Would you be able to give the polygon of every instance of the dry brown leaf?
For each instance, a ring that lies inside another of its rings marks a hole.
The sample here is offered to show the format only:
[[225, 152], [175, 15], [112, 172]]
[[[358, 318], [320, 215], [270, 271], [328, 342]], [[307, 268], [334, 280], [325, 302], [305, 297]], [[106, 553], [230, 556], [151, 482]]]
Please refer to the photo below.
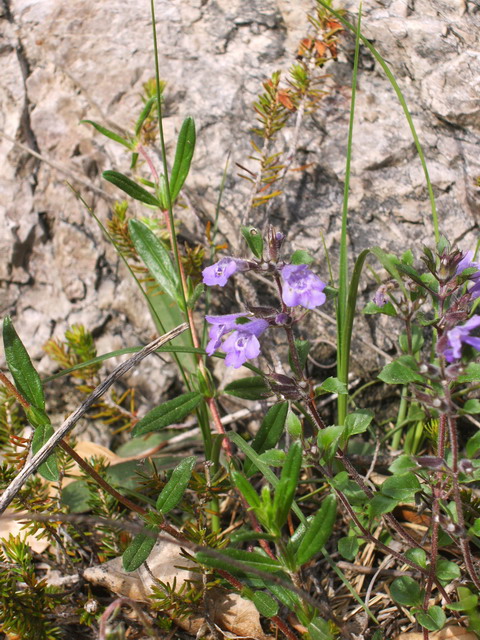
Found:
[[[84, 578], [93, 584], [102, 586], [118, 595], [126, 596], [136, 601], [147, 602], [155, 582], [152, 575], [163, 582], [172, 584], [175, 578], [177, 591], [187, 580], [198, 581], [199, 575], [189, 570], [195, 564], [180, 555], [180, 549], [177, 543], [163, 540], [155, 545], [148, 559], [148, 565], [151, 575], [144, 565], [132, 572], [126, 572], [123, 568], [121, 558], [116, 558], [96, 567], [85, 569]], [[229, 594], [220, 589], [212, 589], [208, 594], [206, 602], [211, 618], [216, 625], [240, 637], [254, 638], [256, 640], [266, 640], [270, 637], [265, 635], [260, 624], [259, 614], [253, 603], [235, 594]], [[190, 633], [196, 634], [206, 621], [200, 616], [194, 617], [190, 616], [187, 620], [174, 620], [177, 624]]]
[[[441, 630], [436, 632], [430, 632], [429, 636], [431, 640], [478, 640], [477, 636], [463, 627], [457, 626], [448, 626]], [[394, 640], [423, 640], [423, 632], [410, 632], [398, 635]]]
[[50, 543], [47, 538], [39, 539], [33, 535], [27, 535], [20, 520], [18, 518], [20, 514], [16, 514], [14, 511], [7, 509], [5, 512], [4, 517], [0, 518], [0, 538], [8, 538], [10, 534], [14, 536], [20, 535], [20, 538], [26, 541], [31, 550], [39, 554], [43, 553], [48, 547]]

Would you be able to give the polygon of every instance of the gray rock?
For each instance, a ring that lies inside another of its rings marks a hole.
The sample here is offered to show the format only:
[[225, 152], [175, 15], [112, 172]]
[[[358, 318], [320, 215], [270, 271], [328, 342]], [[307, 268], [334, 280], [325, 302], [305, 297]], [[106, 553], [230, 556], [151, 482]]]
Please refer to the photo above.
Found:
[[[12, 0], [0, 19], [2, 83], [0, 96], [0, 150], [0, 230], [2, 314], [11, 313], [32, 356], [48, 368], [41, 348], [46, 339], [79, 321], [97, 332], [105, 349], [110, 335], [126, 346], [147, 342], [155, 332], [147, 311], [119, 258], [108, 246], [92, 218], [64, 181], [72, 183], [104, 223], [118, 191], [101, 179], [101, 172], [109, 167], [128, 173], [129, 161], [123, 149], [79, 121], [86, 118], [131, 131], [141, 105], [142, 84], [154, 75], [150, 18], [146, 4], [122, 0]], [[238, 176], [237, 162], [254, 170], [248, 132], [255, 119], [251, 104], [274, 69], [287, 69], [295, 58], [298, 40], [307, 33], [306, 11], [315, 4], [307, 0], [158, 0], [156, 4], [161, 77], [167, 81], [165, 125], [169, 157], [173, 154], [175, 136], [185, 115], [194, 115], [199, 133], [195, 158], [185, 191], [189, 207], [177, 210], [189, 232], [201, 238], [207, 219], [213, 220], [225, 160], [231, 155], [221, 214], [221, 230], [235, 247], [239, 220], [249, 196], [249, 185]], [[480, 13], [474, 3], [462, 0], [369, 0], [364, 2], [363, 31], [389, 64], [404, 92], [427, 158], [443, 232], [464, 249], [473, 248], [477, 240], [480, 191], [475, 181], [480, 174], [479, 31]], [[399, 252], [434, 240], [426, 184], [408, 125], [391, 85], [366, 48], [362, 47], [357, 103], [350, 197], [350, 245], [355, 254], [374, 243]], [[269, 219], [288, 231], [291, 248], [307, 247], [319, 261], [317, 271], [327, 278], [321, 234], [334, 262], [338, 252], [340, 211], [343, 193], [354, 37], [346, 33], [340, 47], [339, 61], [327, 64], [325, 84], [328, 93], [314, 119], [306, 118], [298, 140], [299, 153], [292, 166], [306, 165], [306, 170], [289, 174], [285, 198], [274, 203]], [[157, 403], [173, 377], [173, 368], [145, 361], [136, 376], [149, 403]], [[378, 354], [369, 350], [361, 360], [366, 370], [379, 366]], [[346, 0], [342, 3], [353, 20], [358, 1]], [[371, 279], [362, 283], [368, 299], [375, 285]], [[30, 156], [24, 147], [40, 152], [43, 162]], [[145, 216], [146, 209], [134, 202], [131, 210]], [[292, 140], [293, 126], [284, 131], [286, 143]], [[370, 328], [364, 325], [362, 335], [371, 340]]]

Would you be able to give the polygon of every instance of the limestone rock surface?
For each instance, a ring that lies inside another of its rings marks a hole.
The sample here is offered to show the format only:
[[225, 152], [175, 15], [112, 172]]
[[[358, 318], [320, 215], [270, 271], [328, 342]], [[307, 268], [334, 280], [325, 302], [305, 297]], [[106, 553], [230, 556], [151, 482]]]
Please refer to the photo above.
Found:
[[[103, 351], [143, 343], [152, 337], [154, 328], [147, 311], [125, 269], [91, 216], [66, 183], [71, 183], [104, 222], [119, 192], [101, 178], [101, 171], [112, 168], [128, 173], [129, 159], [121, 147], [79, 122], [85, 118], [131, 130], [141, 106], [142, 85], [155, 74], [148, 0], [3, 0], [0, 4], [0, 61], [2, 72], [0, 91], [0, 314], [11, 314], [24, 342], [43, 372], [52, 368], [41, 347], [51, 335], [61, 336], [69, 325], [81, 321], [100, 338]], [[193, 115], [197, 125], [197, 150], [185, 191], [188, 207], [178, 212], [187, 229], [201, 237], [207, 221], [213, 219], [225, 162], [231, 153], [221, 211], [221, 230], [235, 247], [239, 220], [249, 196], [249, 185], [238, 176], [237, 162], [253, 169], [248, 132], [255, 120], [252, 104], [266, 78], [276, 69], [287, 69], [295, 58], [298, 41], [308, 33], [307, 12], [313, 8], [314, 0], [156, 0], [161, 77], [167, 82], [165, 124], [169, 154], [173, 153], [175, 136], [185, 116]], [[429, 166], [442, 232], [464, 249], [473, 248], [478, 238], [480, 190], [476, 181], [480, 173], [479, 139], [480, 135], [480, 8], [475, 0], [363, 0], [363, 33], [385, 58], [404, 92]], [[362, 47], [357, 100], [350, 200], [350, 241], [353, 254], [373, 244], [398, 252], [433, 241], [430, 208], [425, 181], [409, 127], [393, 89], [377, 61]], [[336, 261], [344, 177], [354, 39], [345, 33], [340, 42], [338, 61], [327, 64], [326, 96], [314, 118], [306, 118], [297, 145], [299, 152], [293, 166], [305, 165], [305, 170], [290, 174], [285, 197], [271, 208], [271, 221], [288, 231], [291, 244], [314, 252], [319, 274], [328, 277], [320, 235]], [[138, 376], [146, 402], [155, 403], [174, 378], [174, 368], [152, 359]], [[353, 21], [358, 7], [357, 0], [339, 2]], [[378, 354], [369, 350], [362, 361], [367, 368], [378, 366]], [[133, 202], [130, 209], [144, 216], [145, 209]], [[291, 127], [284, 132], [288, 143], [293, 134]], [[365, 282], [367, 297], [375, 285]], [[370, 338], [365, 325], [362, 336]], [[387, 337], [381, 347], [391, 346]]]

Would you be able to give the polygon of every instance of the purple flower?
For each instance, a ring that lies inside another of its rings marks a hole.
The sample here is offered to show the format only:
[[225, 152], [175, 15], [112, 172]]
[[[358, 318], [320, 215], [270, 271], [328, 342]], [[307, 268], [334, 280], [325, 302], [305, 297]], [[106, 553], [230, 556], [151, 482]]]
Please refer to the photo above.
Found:
[[304, 264], [301, 265], [286, 265], [280, 271], [283, 281], [282, 300], [288, 307], [302, 306], [308, 309], [312, 309], [325, 303], [326, 297], [323, 290], [327, 285]]
[[471, 331], [472, 331], [480, 326], [480, 315], [475, 315], [467, 321], [464, 325], [455, 327], [446, 333], [447, 341], [446, 348], [442, 349], [443, 354], [446, 360], [450, 363], [460, 358], [461, 356], [462, 344], [468, 344], [472, 346], [477, 350], [480, 351], [480, 338], [470, 336]]
[[203, 283], [209, 286], [218, 285], [222, 287], [226, 285], [229, 277], [239, 270], [244, 270], [248, 268], [246, 261], [229, 257], [225, 257], [216, 263], [202, 270], [203, 278]]
[[474, 253], [473, 251], [467, 251], [461, 261], [457, 264], [456, 275], [460, 275], [464, 270], [471, 268], [477, 268], [477, 272], [472, 274], [467, 278], [473, 282], [473, 286], [468, 289], [469, 295], [470, 293], [472, 300], [480, 297], [480, 262], [473, 262], [472, 260]]
[[[464, 255], [461, 261], [457, 264], [456, 275], [460, 275], [463, 271], [469, 268], [473, 268], [474, 267], [480, 270], [480, 263], [474, 262], [472, 260], [474, 253], [473, 251], [467, 251]], [[472, 276], [474, 277], [480, 277], [480, 271]]]
[[212, 326], [209, 331], [209, 336], [210, 340], [206, 348], [206, 353], [211, 356], [217, 348], [221, 345], [223, 336], [231, 331], [231, 335], [224, 340], [222, 347], [227, 356], [225, 360], [226, 365], [238, 368], [247, 360], [258, 356], [260, 352], [260, 346], [258, 337], [268, 328], [269, 324], [266, 320], [260, 319], [254, 319], [242, 324], [237, 324], [237, 319], [249, 315], [246, 313], [240, 313], [220, 316], [206, 316], [206, 319]]
[[246, 324], [236, 326], [240, 327], [230, 335], [223, 343], [223, 349], [227, 355], [225, 359], [225, 364], [234, 368], [239, 368], [248, 359], [256, 358], [260, 353], [260, 344], [257, 338], [268, 328], [269, 324], [266, 320], [260, 319], [256, 319]]
[[245, 311], [244, 313], [232, 314], [217, 316], [206, 316], [205, 319], [212, 325], [209, 330], [209, 336], [210, 340], [206, 347], [206, 353], [211, 356], [220, 345], [222, 336], [236, 328], [237, 328], [236, 321], [238, 318], [247, 316], [248, 315]]
[[376, 292], [373, 299], [374, 304], [378, 307], [382, 307], [386, 305], [388, 301], [388, 299], [386, 295], [385, 286], [383, 285], [379, 287], [379, 288]]

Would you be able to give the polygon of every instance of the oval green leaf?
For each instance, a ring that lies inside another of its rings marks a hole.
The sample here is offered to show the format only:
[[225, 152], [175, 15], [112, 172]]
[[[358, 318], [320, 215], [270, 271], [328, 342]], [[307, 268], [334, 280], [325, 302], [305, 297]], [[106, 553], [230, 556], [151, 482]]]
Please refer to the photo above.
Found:
[[279, 607], [277, 602], [271, 596], [264, 592], [260, 591], [255, 591], [251, 599], [255, 605], [260, 614], [265, 617], [271, 618], [277, 615]]
[[291, 445], [286, 458], [278, 484], [276, 488], [273, 503], [273, 511], [276, 515], [276, 523], [279, 530], [285, 524], [292, 504], [296, 489], [302, 462], [302, 447], [300, 441], [294, 441]]
[[196, 139], [195, 123], [192, 117], [187, 117], [184, 121], [181, 128], [178, 139], [173, 167], [170, 179], [170, 191], [172, 204], [175, 201], [188, 175], [195, 147]]
[[[274, 405], [268, 410], [256, 435], [251, 444], [251, 448], [257, 453], [260, 454], [275, 447], [283, 432], [288, 409], [288, 402], [282, 402]], [[246, 460], [244, 468], [245, 474], [249, 475], [255, 468], [251, 460]]]
[[149, 527], [152, 531], [152, 535], [145, 533], [137, 534], [123, 554], [122, 558], [123, 568], [128, 572], [136, 570], [146, 561], [156, 542], [156, 533], [158, 532], [156, 527]]
[[[242, 573], [248, 573], [249, 567], [269, 573], [282, 571], [282, 567], [280, 563], [258, 552], [252, 552], [236, 549], [223, 549], [221, 553], [223, 557], [212, 557], [201, 551], [197, 552], [196, 557], [199, 562], [208, 566], [225, 570], [235, 574]], [[240, 562], [244, 565], [241, 570], [233, 566], [229, 559], [233, 559]]]
[[241, 233], [255, 257], [261, 259], [263, 255], [263, 247], [264, 245], [263, 238], [259, 230], [253, 227], [247, 226], [241, 226]]
[[388, 384], [407, 384], [411, 382], [422, 382], [423, 380], [422, 376], [417, 373], [413, 369], [402, 362], [398, 360], [386, 365], [382, 370], [378, 376], [379, 379]]
[[169, 480], [158, 497], [156, 504], [156, 509], [163, 514], [166, 514], [174, 508], [175, 508], [182, 498], [190, 480], [192, 472], [196, 462], [196, 457], [190, 456], [181, 461], [173, 471]]
[[381, 487], [381, 491], [383, 495], [395, 500], [402, 501], [407, 501], [413, 498], [418, 491], [420, 491], [421, 487], [419, 480], [413, 472], [408, 472], [403, 474], [391, 476], [384, 481]]
[[160, 430], [172, 424], [180, 422], [198, 406], [202, 400], [202, 395], [197, 392], [189, 392], [164, 403], [158, 407], [149, 412], [137, 423], [132, 431], [132, 438], [146, 433]]
[[395, 579], [390, 586], [390, 594], [394, 601], [403, 606], [422, 606], [423, 595], [418, 582], [414, 579], [408, 576], [402, 576], [402, 577]]
[[262, 376], [249, 376], [251, 377], [242, 378], [226, 385], [224, 389], [224, 392], [230, 395], [244, 399], [253, 400], [262, 399], [272, 395], [271, 389], [269, 387]]
[[320, 551], [332, 534], [336, 516], [337, 500], [332, 494], [325, 498], [320, 509], [308, 526], [296, 552], [295, 559], [298, 567], [300, 567], [310, 560], [314, 555]]
[[425, 612], [423, 611], [416, 614], [416, 618], [418, 623], [423, 627], [431, 631], [436, 631], [442, 629], [446, 622], [446, 616], [442, 608], [436, 605], [431, 607]]
[[7, 316], [4, 320], [3, 325], [3, 338], [6, 362], [18, 390], [25, 399], [32, 405], [38, 409], [45, 410], [45, 399], [42, 384], [39, 376], [32, 363], [28, 354], [13, 325], [11, 318]]
[[[39, 424], [35, 429], [32, 440], [32, 453], [35, 455], [54, 434], [54, 430], [50, 422], [47, 417], [47, 421]], [[60, 477], [55, 453], [52, 453], [45, 462], [40, 465], [38, 472], [47, 480], [54, 482], [58, 481]]]
[[246, 478], [240, 473], [236, 471], [232, 471], [232, 479], [233, 483], [243, 496], [251, 508], [255, 509], [259, 509], [261, 506], [261, 502], [259, 496], [257, 492]]
[[179, 278], [173, 264], [169, 253], [151, 230], [143, 223], [138, 220], [129, 220], [129, 231], [131, 239], [138, 253], [154, 278], [162, 290], [168, 294], [172, 300], [178, 302]]

